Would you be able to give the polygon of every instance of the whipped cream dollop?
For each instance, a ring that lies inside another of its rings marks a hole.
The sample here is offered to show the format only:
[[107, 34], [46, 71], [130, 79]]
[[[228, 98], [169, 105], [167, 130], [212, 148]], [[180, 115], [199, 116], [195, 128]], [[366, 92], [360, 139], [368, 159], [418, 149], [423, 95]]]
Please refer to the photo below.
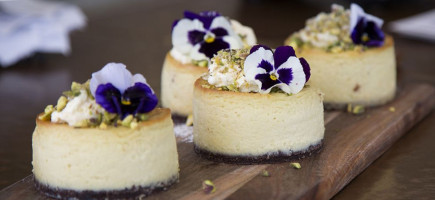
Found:
[[[247, 26], [242, 25], [241, 23], [235, 20], [231, 19], [230, 22], [233, 30], [240, 38], [242, 42], [244, 47], [246, 47], [254, 45], [257, 43], [257, 39], [254, 32], [252, 28]], [[183, 64], [194, 63], [196, 63], [201, 60], [196, 60], [192, 58], [191, 54], [184, 54], [175, 48], [173, 47], [169, 52], [172, 57], [176, 60]]]
[[251, 81], [246, 78], [243, 68], [243, 64], [245, 59], [249, 54], [249, 47], [244, 49], [230, 50], [228, 49], [219, 51], [217, 55], [211, 59], [211, 62], [209, 66], [209, 70], [208, 74], [204, 76], [210, 85], [217, 87], [226, 87], [226, 89], [234, 91], [247, 92], [258, 92], [259, 89], [255, 81]]
[[54, 111], [51, 116], [51, 121], [55, 123], [67, 123], [71, 126], [78, 127], [82, 126], [87, 120], [94, 118], [98, 118], [99, 114], [104, 112], [104, 110], [101, 106], [96, 103], [96, 101], [90, 98], [86, 90], [82, 89], [79, 95], [70, 99], [63, 110], [59, 112], [60, 111]]

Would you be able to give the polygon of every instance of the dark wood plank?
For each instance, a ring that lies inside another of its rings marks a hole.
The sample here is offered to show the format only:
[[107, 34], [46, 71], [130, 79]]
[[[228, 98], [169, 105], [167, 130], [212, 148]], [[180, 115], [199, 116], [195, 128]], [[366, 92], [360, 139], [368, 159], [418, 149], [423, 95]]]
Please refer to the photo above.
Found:
[[[435, 88], [428, 85], [412, 85], [404, 88], [396, 100], [384, 106], [372, 109], [361, 115], [356, 116], [338, 111], [325, 113], [325, 120], [326, 128], [324, 149], [321, 153], [301, 161], [302, 169], [298, 170], [291, 168], [288, 163], [268, 165], [235, 165], [216, 163], [199, 158], [193, 151], [192, 143], [177, 142], [180, 161], [180, 182], [172, 186], [169, 190], [152, 195], [148, 199], [221, 199], [225, 198], [236, 199], [294, 199], [307, 198], [326, 199], [331, 197], [336, 193], [394, 143], [400, 136], [432, 110], [434, 103]], [[36, 192], [32, 184], [32, 175], [0, 192], [0, 199], [47, 199]], [[201, 188], [202, 180], [211, 179], [215, 184], [217, 189], [215, 193], [205, 195]], [[271, 177], [264, 177], [259, 174], [265, 169], [270, 172]], [[395, 107], [395, 112], [390, 112], [389, 107]]]
[[[411, 85], [404, 88], [396, 99], [387, 105], [372, 109], [359, 116], [354, 116], [350, 114], [342, 115], [326, 126], [325, 145], [322, 153], [308, 159], [301, 161], [302, 169], [298, 170], [293, 169], [286, 163], [269, 166], [266, 170], [270, 171], [271, 177], [264, 177], [258, 176], [234, 193], [229, 199], [238, 199], [243, 198], [254, 199], [328, 199], [332, 197], [381, 155], [396, 141], [415, 124], [424, 118], [432, 109], [435, 104], [435, 89], [429, 85]], [[394, 107], [395, 111], [390, 111], [390, 107]]]

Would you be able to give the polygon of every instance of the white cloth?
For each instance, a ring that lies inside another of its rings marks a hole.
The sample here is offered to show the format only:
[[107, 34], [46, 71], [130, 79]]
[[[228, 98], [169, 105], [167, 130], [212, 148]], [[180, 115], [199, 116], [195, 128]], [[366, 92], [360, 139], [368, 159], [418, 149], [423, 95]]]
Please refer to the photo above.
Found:
[[433, 10], [413, 16], [403, 19], [398, 20], [390, 23], [389, 28], [394, 32], [412, 37], [424, 39], [435, 42], [435, 8]]
[[27, 1], [0, 1], [0, 66], [7, 67], [12, 65], [21, 59], [29, 56], [36, 52], [59, 53], [66, 55], [70, 52], [70, 44], [68, 35], [70, 31], [83, 28], [86, 24], [86, 18], [80, 9], [76, 6], [60, 2], [52, 2], [37, 0], [31, 0]]

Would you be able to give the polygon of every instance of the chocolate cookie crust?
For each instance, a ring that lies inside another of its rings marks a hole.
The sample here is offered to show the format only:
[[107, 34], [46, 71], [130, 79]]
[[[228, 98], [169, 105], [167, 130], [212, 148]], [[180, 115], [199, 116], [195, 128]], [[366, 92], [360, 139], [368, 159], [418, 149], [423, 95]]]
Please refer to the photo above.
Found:
[[305, 150], [294, 152], [290, 155], [286, 154], [281, 151], [274, 153], [264, 155], [256, 156], [238, 156], [228, 155], [210, 152], [210, 151], [199, 148], [198, 146], [194, 144], [194, 150], [200, 157], [217, 162], [220, 162], [232, 164], [241, 164], [246, 165], [257, 164], [261, 164], [276, 163], [292, 161], [301, 159], [312, 155], [320, 152], [323, 144], [323, 140], [315, 145], [311, 145]]
[[58, 188], [54, 188], [45, 184], [41, 183], [34, 177], [34, 184], [37, 190], [41, 193], [52, 198], [61, 199], [142, 199], [154, 193], [165, 190], [170, 186], [178, 181], [178, 177], [174, 176], [167, 181], [158, 183], [148, 187], [139, 186], [135, 186], [127, 188], [120, 190], [112, 190], [94, 191], [88, 190], [78, 191], [67, 189]]

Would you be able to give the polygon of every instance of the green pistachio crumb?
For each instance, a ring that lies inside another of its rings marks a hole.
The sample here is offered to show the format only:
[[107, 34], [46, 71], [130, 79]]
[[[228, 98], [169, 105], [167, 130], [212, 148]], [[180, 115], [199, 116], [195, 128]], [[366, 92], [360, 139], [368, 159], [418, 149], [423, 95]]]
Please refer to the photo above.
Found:
[[136, 115], [137, 119], [139, 119], [141, 121], [146, 121], [149, 117], [149, 115], [148, 114], [140, 113], [142, 114], [138, 114]]
[[186, 126], [192, 126], [193, 124], [193, 115], [191, 114], [189, 114], [186, 120], [186, 124], [185, 122]]
[[132, 129], [136, 129], [134, 128], [138, 127], [138, 122], [135, 120], [133, 120], [130, 124], [130, 128]]
[[202, 187], [203, 191], [207, 194], [208, 194], [212, 193], [216, 191], [216, 188], [213, 182], [209, 180], [205, 180], [204, 182], [203, 180]]
[[291, 166], [296, 169], [301, 169], [301, 167], [300, 163], [296, 162], [294, 162], [290, 163]]
[[263, 170], [262, 172], [262, 176], [266, 177], [270, 177], [270, 173], [266, 170]]
[[360, 105], [357, 105], [353, 107], [352, 112], [353, 114], [357, 115], [361, 114], [365, 112], [365, 110], [364, 106]]
[[121, 125], [126, 127], [130, 127], [130, 125], [133, 120], [133, 115], [128, 115], [128, 116], [124, 118], [121, 122]]
[[54, 110], [54, 109], [53, 105], [47, 105], [45, 109], [44, 108], [44, 113], [38, 117], [41, 120], [47, 121], [51, 120], [51, 115]]
[[68, 101], [68, 100], [65, 96], [61, 96], [58, 100], [57, 102], [56, 109], [58, 112], [62, 111], [65, 107]]

